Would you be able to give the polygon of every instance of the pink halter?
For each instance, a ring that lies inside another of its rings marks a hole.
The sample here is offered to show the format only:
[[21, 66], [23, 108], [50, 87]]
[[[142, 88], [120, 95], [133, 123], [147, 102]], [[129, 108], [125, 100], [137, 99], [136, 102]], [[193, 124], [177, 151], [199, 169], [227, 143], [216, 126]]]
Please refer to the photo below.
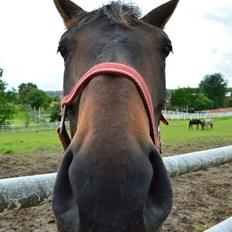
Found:
[[[153, 142], [157, 149], [160, 151], [160, 138], [159, 133], [155, 125], [154, 110], [151, 96], [147, 86], [142, 77], [135, 69], [131, 67], [124, 64], [118, 63], [113, 63], [101, 63], [94, 66], [87, 71], [79, 80], [69, 93], [69, 94], [65, 95], [61, 101], [62, 112], [62, 116], [60, 125], [57, 130], [59, 136], [65, 151], [69, 145], [71, 141], [65, 128], [65, 111], [66, 107], [72, 104], [72, 103], [85, 86], [92, 78], [96, 77], [101, 74], [106, 74], [117, 75], [125, 77], [133, 81], [137, 88], [140, 94], [144, 104], [147, 114], [149, 120], [150, 130], [150, 135]], [[162, 115], [163, 122], [167, 125], [167, 122]]]

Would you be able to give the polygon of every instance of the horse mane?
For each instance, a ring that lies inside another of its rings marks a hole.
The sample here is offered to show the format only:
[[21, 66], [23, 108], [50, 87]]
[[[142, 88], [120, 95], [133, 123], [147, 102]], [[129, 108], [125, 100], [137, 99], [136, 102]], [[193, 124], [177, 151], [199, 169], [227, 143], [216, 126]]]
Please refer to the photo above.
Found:
[[100, 18], [105, 17], [109, 19], [112, 24], [117, 24], [121, 25], [125, 27], [131, 27], [132, 25], [131, 26], [132, 19], [134, 20], [138, 20], [141, 15], [141, 13], [138, 7], [134, 5], [130, 4], [124, 4], [119, 1], [114, 2], [113, 0], [112, 2], [106, 5], [105, 5], [98, 9], [90, 12], [87, 12], [83, 11], [76, 15], [73, 20], [69, 26], [69, 28], [72, 27], [89, 23], [95, 21]]

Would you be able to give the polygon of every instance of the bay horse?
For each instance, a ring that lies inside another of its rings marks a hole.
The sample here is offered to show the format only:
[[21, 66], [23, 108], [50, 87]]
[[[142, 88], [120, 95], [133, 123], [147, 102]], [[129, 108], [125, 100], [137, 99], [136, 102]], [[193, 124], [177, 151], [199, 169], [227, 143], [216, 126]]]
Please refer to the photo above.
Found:
[[[65, 67], [64, 73], [61, 123], [58, 132], [65, 150], [64, 156], [57, 174], [52, 203], [53, 211], [56, 218], [58, 231], [63, 232], [157, 232], [170, 212], [172, 205], [172, 190], [169, 177], [160, 155], [160, 143], [158, 129], [160, 120], [164, 119], [161, 110], [165, 101], [165, 59], [172, 50], [171, 40], [163, 30], [166, 23], [176, 8], [178, 0], [172, 0], [154, 9], [142, 18], [137, 8], [117, 2], [111, 3], [91, 12], [87, 12], [77, 5], [69, 0], [54, 0], [55, 6], [63, 19], [67, 29], [60, 39], [58, 50], [63, 58]], [[66, 117], [70, 122], [70, 139], [65, 127], [65, 121]]]
[[204, 129], [204, 125], [202, 121], [199, 119], [193, 119], [189, 120], [189, 130], [192, 129], [193, 131], [193, 125], [197, 125], [196, 126], [197, 131], [199, 129], [199, 125], [201, 125], [201, 129], [203, 130]]

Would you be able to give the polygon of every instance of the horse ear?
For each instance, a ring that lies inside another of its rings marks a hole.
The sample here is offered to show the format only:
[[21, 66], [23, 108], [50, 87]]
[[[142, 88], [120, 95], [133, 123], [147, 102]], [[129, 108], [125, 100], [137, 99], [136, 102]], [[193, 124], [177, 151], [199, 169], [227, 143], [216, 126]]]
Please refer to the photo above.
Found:
[[162, 29], [163, 29], [165, 25], [171, 16], [175, 9], [179, 1], [180, 0], [170, 0], [170, 1], [161, 5], [150, 12], [142, 18], [142, 20], [148, 23], [158, 27]]
[[84, 10], [74, 3], [72, 1], [68, 0], [54, 0], [55, 5], [57, 9], [64, 21], [64, 23], [67, 27], [71, 21], [76, 15], [82, 13], [80, 12], [84, 12]]

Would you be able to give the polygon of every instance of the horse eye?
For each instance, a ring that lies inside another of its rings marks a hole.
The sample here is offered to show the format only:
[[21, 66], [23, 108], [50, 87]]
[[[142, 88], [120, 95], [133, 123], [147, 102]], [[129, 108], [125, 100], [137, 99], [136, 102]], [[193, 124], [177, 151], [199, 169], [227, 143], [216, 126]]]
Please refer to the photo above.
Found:
[[172, 46], [169, 42], [169, 44], [167, 44], [163, 47], [161, 53], [162, 51], [162, 55], [166, 58], [169, 54], [171, 51], [172, 53]]
[[58, 49], [58, 51], [64, 59], [65, 60], [66, 60], [68, 51], [66, 47], [64, 46], [59, 46]]

